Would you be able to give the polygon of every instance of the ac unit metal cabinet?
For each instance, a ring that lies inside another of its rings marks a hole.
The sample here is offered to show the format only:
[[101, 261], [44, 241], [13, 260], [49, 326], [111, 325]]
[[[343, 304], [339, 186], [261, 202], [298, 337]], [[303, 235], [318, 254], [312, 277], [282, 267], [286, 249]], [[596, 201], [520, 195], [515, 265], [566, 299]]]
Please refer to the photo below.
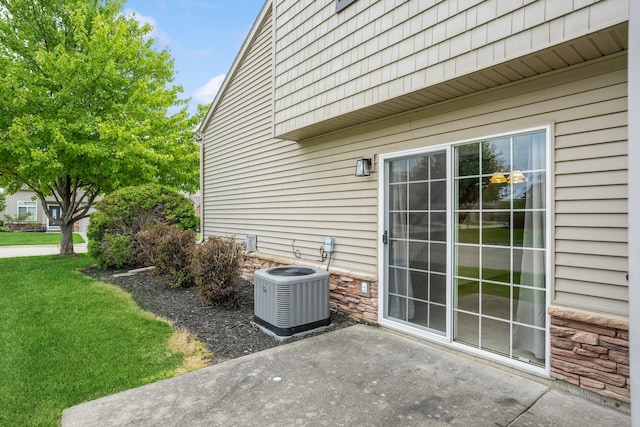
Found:
[[257, 270], [254, 275], [254, 321], [280, 336], [288, 336], [330, 324], [329, 299], [329, 272], [305, 267], [290, 266]]

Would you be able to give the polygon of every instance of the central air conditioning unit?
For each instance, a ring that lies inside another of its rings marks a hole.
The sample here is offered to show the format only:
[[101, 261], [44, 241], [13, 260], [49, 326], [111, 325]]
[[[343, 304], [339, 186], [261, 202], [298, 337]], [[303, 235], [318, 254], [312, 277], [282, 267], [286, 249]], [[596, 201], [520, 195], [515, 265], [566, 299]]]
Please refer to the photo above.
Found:
[[329, 272], [306, 267], [288, 266], [257, 270], [254, 274], [254, 320], [259, 324], [278, 335], [286, 337], [330, 324], [329, 299]]

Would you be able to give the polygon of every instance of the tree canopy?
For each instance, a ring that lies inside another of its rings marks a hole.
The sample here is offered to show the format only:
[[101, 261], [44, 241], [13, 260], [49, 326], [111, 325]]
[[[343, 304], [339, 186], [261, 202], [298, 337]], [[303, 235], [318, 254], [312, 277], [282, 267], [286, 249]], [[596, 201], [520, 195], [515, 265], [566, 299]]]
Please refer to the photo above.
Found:
[[[199, 186], [199, 150], [193, 141], [193, 130], [201, 118], [203, 110], [192, 116], [187, 112], [187, 100], [180, 99], [181, 87], [172, 85], [174, 77], [173, 61], [168, 51], [155, 49], [149, 34], [152, 28], [121, 12], [123, 0], [0, 0], [0, 172], [0, 186], [12, 193], [25, 186], [36, 193], [43, 206], [47, 206], [47, 197], [54, 197], [62, 212], [62, 217], [58, 222], [62, 229], [61, 253], [73, 253], [70, 227], [78, 220], [85, 217], [98, 196], [109, 193], [118, 188], [150, 182], [160, 183], [180, 190], [193, 191]], [[69, 240], [65, 242], [66, 227]]]

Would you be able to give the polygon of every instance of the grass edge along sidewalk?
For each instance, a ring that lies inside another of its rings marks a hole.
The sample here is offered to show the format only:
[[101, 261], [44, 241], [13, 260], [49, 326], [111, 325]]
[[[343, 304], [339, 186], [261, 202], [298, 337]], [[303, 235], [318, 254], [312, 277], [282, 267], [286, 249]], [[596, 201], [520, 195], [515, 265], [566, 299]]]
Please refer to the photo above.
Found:
[[47, 256], [0, 259], [0, 311], [2, 315], [0, 337], [0, 425], [41, 425], [58, 426], [63, 408], [172, 376], [183, 371], [182, 367], [186, 357], [182, 349], [176, 350], [169, 347], [174, 331], [169, 324], [140, 309], [127, 293], [112, 285], [96, 281], [75, 271], [94, 262], [86, 254], [72, 257]]
[[[48, 232], [44, 233], [38, 232], [0, 232], [0, 246], [24, 246], [47, 245], [60, 245], [61, 238], [59, 232]], [[84, 238], [78, 233], [73, 233], [73, 240], [74, 244], [80, 244], [85, 243]]]

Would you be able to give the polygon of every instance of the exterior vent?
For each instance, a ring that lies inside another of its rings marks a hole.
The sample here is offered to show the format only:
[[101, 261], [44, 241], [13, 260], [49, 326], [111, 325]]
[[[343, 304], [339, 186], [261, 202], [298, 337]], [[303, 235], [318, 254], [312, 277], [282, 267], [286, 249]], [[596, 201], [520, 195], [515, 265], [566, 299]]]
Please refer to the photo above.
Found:
[[279, 336], [288, 336], [330, 324], [329, 301], [329, 272], [305, 267], [290, 266], [257, 270], [254, 275], [254, 318], [256, 322]]

